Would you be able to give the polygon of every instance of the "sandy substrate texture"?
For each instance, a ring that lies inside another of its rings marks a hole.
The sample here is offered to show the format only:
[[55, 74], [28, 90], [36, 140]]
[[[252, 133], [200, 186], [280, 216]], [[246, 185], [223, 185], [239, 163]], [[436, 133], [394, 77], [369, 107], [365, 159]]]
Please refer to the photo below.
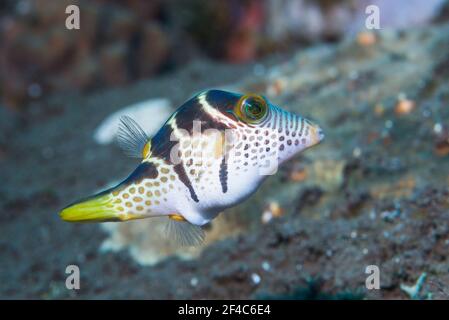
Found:
[[[123, 298], [127, 299], [220, 298], [411, 298], [400, 288], [401, 284], [412, 286], [423, 272], [428, 275], [415, 298], [449, 299], [448, 253], [449, 245], [449, 146], [448, 139], [449, 107], [449, 27], [439, 27], [401, 32], [385, 31], [375, 36], [365, 34], [336, 45], [316, 47], [300, 52], [273, 67], [227, 66], [205, 63], [195, 63], [176, 74], [85, 97], [76, 95], [53, 98], [41, 105], [33, 105], [26, 117], [13, 116], [0, 108], [0, 171], [0, 298], [22, 298]], [[58, 210], [78, 197], [84, 196], [114, 179], [126, 176], [136, 164], [114, 146], [97, 146], [92, 139], [92, 132], [105, 116], [127, 104], [153, 97], [170, 97], [176, 106], [196, 91], [229, 83], [237, 90], [249, 90], [264, 93], [276, 104], [318, 121], [325, 130], [326, 140], [319, 146], [300, 155], [284, 166], [250, 200], [229, 211], [248, 223], [248, 230], [239, 235], [214, 243], [205, 249], [198, 259], [186, 261], [171, 257], [154, 266], [140, 266], [125, 249], [117, 253], [99, 253], [99, 247], [107, 235], [98, 225], [77, 225], [61, 222], [57, 215]], [[81, 290], [71, 292], [65, 288], [65, 266], [75, 264], [81, 268]], [[285, 214], [265, 224], [260, 223], [260, 216], [267, 201], [277, 201]], [[366, 290], [366, 265], [377, 265], [380, 269], [381, 290]]]

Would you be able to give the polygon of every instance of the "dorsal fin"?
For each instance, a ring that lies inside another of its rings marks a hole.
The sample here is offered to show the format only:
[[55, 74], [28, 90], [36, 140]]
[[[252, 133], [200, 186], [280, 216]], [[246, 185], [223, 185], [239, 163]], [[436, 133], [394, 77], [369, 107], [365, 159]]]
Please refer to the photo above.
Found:
[[120, 122], [119, 127], [117, 134], [117, 140], [120, 147], [127, 155], [131, 157], [142, 158], [146, 158], [148, 154], [149, 150], [149, 146], [150, 140], [148, 136], [138, 123], [130, 117], [125, 115], [120, 118]]

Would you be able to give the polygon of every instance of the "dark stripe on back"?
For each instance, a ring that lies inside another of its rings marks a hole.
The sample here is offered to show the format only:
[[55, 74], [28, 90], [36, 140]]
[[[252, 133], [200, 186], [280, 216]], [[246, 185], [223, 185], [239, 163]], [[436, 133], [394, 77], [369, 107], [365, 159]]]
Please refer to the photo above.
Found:
[[231, 128], [221, 121], [214, 118], [202, 108], [202, 106], [197, 98], [195, 97], [184, 104], [181, 108], [177, 113], [175, 118], [177, 127], [180, 129], [183, 129], [187, 131], [191, 134], [193, 133], [193, 121], [199, 121], [201, 125], [200, 127], [202, 132], [209, 129], [216, 129], [222, 131]]
[[206, 99], [207, 103], [218, 110], [223, 113], [227, 113], [227, 111], [233, 110], [235, 106], [239, 100], [243, 95], [220, 90], [209, 90], [206, 94]]
[[199, 200], [197, 196], [189, 178], [187, 175], [182, 162], [173, 167], [173, 168], [181, 182], [187, 187], [190, 193], [191, 197], [195, 202], [199, 202]]
[[[233, 121], [240, 121], [235, 115], [235, 114], [230, 112], [234, 110], [234, 108], [240, 99], [243, 95], [220, 90], [210, 90], [206, 92], [206, 102], [212, 107], [216, 109]], [[249, 124], [243, 122], [239, 122], [248, 126]]]
[[219, 174], [219, 178], [221, 185], [223, 193], [226, 193], [228, 189], [227, 183], [228, 177], [228, 172], [227, 167], [226, 158], [224, 155], [221, 163], [220, 166]]
[[132, 183], [138, 183], [144, 179], [154, 179], [158, 177], [158, 171], [156, 168], [155, 164], [148, 162], [142, 162], [120, 185], [128, 185]]
[[152, 155], [158, 158], [162, 159], [168, 163], [170, 163], [170, 153], [172, 149], [179, 141], [175, 140], [170, 142], [170, 138], [173, 131], [172, 127], [166, 123], [161, 128], [151, 140], [151, 151]]

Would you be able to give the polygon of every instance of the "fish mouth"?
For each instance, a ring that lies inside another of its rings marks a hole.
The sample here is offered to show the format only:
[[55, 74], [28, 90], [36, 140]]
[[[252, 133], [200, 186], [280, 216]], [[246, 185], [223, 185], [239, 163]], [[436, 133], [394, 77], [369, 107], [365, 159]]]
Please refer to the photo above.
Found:
[[318, 127], [317, 130], [317, 137], [318, 143], [322, 142], [324, 140], [325, 136], [324, 131], [320, 128], [322, 127]]
[[324, 140], [325, 136], [324, 132], [320, 126], [310, 121], [309, 120], [310, 124], [310, 146], [313, 146], [318, 144]]

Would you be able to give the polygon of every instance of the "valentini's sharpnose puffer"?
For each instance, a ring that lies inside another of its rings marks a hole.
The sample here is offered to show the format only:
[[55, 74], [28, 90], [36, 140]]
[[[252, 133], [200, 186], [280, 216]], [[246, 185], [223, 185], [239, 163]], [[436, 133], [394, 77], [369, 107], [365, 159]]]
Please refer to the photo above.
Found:
[[272, 104], [263, 96], [252, 94], [239, 94], [217, 90], [210, 90], [201, 93], [190, 99], [174, 112], [151, 140], [133, 119], [123, 116], [118, 136], [119, 144], [132, 156], [140, 157], [142, 161], [131, 175], [117, 186], [66, 207], [59, 213], [63, 220], [73, 222], [90, 222], [125, 221], [160, 216], [168, 217], [167, 231], [170, 239], [185, 245], [198, 245], [204, 240], [204, 233], [201, 227], [216, 217], [220, 212], [241, 202], [250, 196], [261, 184], [267, 176], [275, 173], [278, 165], [284, 162], [299, 152], [319, 143], [324, 136], [319, 126], [304, 118], [283, 110]]

